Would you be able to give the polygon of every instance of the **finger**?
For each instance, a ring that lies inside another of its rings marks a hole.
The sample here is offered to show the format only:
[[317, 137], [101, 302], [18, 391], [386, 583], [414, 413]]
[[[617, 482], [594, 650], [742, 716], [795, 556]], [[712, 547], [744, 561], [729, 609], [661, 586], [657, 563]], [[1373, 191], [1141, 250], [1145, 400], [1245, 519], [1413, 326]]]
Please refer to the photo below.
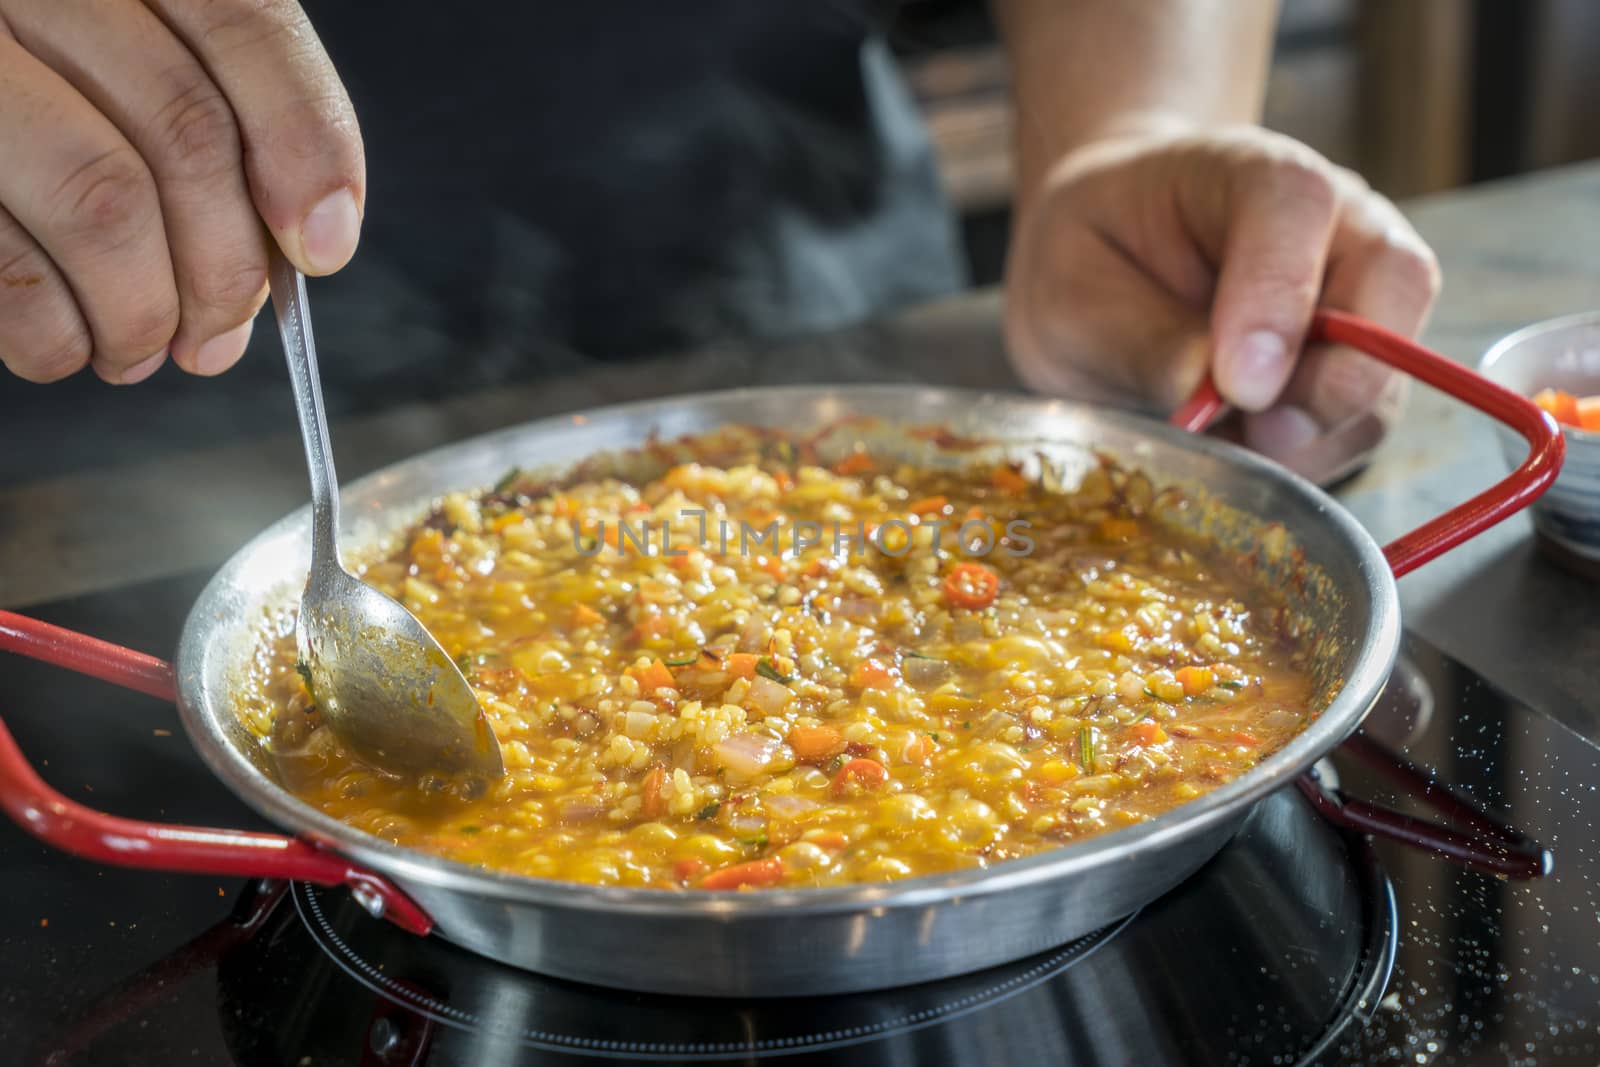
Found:
[[[1317, 345], [1305, 353], [1283, 394], [1281, 407], [1247, 420], [1247, 439], [1252, 445], [1318, 481], [1337, 477], [1362, 462], [1398, 418], [1407, 395], [1408, 379], [1386, 365], [1345, 346]], [[1363, 187], [1346, 198], [1332, 246], [1323, 302], [1328, 306], [1352, 312], [1408, 337], [1421, 330], [1440, 285], [1438, 265], [1431, 251], [1391, 203]]]
[[1210, 358], [1205, 316], [1149, 274], [1126, 250], [1067, 211], [1058, 216], [1038, 219], [1032, 235], [1021, 236], [1008, 269], [1006, 322], [1009, 352], [1019, 375], [1032, 389], [1088, 401], [1168, 411], [1179, 405], [1200, 382]]
[[1259, 157], [1230, 171], [1227, 228], [1211, 319], [1211, 333], [1216, 355], [1214, 371], [1218, 388], [1226, 399], [1246, 411], [1261, 411], [1272, 404], [1288, 380], [1322, 287], [1325, 261], [1337, 211], [1338, 193], [1330, 176], [1322, 168], [1289, 152], [1278, 156]]
[[341, 268], [355, 254], [365, 195], [365, 169], [359, 129], [348, 96], [304, 13], [293, 0], [218, 0], [200, 5], [187, 0], [146, 0], [166, 24], [188, 45], [229, 100], [243, 139], [245, 170], [256, 208], [286, 256], [304, 273], [323, 276]]
[[76, 373], [90, 362], [93, 340], [79, 313], [72, 292], [48, 256], [10, 214], [0, 208], [0, 360], [12, 372], [27, 381], [52, 382]]
[[136, 151], [86, 99], [10, 37], [0, 36], [0, 132], [0, 145], [26, 146], [26, 150], [9, 152], [0, 173], [0, 201], [50, 257], [71, 288], [93, 338], [92, 368], [109, 382], [122, 382], [168, 348], [178, 322], [179, 309], [154, 181]]
[[20, 43], [64, 78], [114, 123], [140, 153], [155, 178], [180, 300], [180, 323], [170, 349], [175, 362], [191, 373], [218, 374], [241, 356], [251, 321], [266, 298], [266, 244], [244, 177], [241, 143], [229, 103], [188, 49], [144, 5], [93, 0], [58, 0], [49, 4], [18, 4], [7, 20]]

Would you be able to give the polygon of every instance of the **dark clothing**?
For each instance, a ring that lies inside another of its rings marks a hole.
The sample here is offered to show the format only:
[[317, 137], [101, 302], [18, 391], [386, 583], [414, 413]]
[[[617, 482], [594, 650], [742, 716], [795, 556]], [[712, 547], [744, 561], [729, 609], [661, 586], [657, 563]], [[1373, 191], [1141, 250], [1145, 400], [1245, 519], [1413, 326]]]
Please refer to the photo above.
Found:
[[425, 311], [443, 333], [495, 347], [552, 344], [600, 359], [681, 347], [738, 334], [787, 334], [827, 328], [958, 287], [961, 277], [955, 239], [916, 114], [876, 29], [877, 12], [852, 0], [603, 0], [485, 5], [390, 2], [378, 9], [346, 0], [314, 0], [306, 6], [356, 101], [368, 151], [370, 180], [363, 249], [350, 275], [384, 271], [406, 315]]

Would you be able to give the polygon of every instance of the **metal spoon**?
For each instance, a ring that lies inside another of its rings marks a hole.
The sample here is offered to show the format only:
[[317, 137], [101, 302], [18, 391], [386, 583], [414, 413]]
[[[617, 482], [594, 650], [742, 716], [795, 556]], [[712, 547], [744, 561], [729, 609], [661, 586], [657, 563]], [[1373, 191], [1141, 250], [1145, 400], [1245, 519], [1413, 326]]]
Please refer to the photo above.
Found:
[[338, 492], [302, 275], [274, 248], [269, 269], [270, 291], [291, 378], [312, 488], [312, 563], [298, 613], [297, 642], [313, 695], [327, 725], [354, 755], [383, 771], [412, 778], [430, 774], [497, 779], [505, 774], [499, 745], [475, 695], [460, 670], [416, 617], [395, 601], [351, 575], [343, 567], [337, 546]]

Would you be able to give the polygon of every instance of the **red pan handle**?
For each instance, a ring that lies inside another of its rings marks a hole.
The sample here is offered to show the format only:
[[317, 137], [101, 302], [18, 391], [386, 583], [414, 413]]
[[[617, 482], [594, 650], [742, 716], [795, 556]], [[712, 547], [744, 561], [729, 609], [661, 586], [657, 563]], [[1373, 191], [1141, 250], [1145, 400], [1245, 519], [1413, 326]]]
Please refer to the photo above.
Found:
[[[1385, 546], [1384, 553], [1396, 577], [1404, 575], [1526, 507], [1555, 482], [1565, 455], [1565, 440], [1553, 419], [1530, 401], [1491, 382], [1471, 370], [1389, 330], [1344, 312], [1321, 310], [1313, 318], [1307, 340], [1348, 345], [1470, 405], [1513, 428], [1529, 442], [1529, 453], [1518, 468], [1496, 485]], [[1513, 878], [1537, 878], [1549, 872], [1551, 861], [1546, 849], [1480, 810], [1470, 799], [1434, 784], [1432, 777], [1358, 732], [1342, 746], [1351, 755], [1382, 768], [1430, 805], [1445, 811], [1472, 832], [1462, 833], [1431, 821], [1418, 819], [1326, 789], [1313, 770], [1297, 782], [1302, 792], [1324, 816], [1338, 824], [1441, 854], [1468, 866]], [[1227, 406], [1209, 375], [1168, 421], [1192, 432], [1202, 432], [1224, 413]]]
[[[323, 885], [345, 884], [363, 906], [413, 933], [425, 935], [432, 929], [432, 919], [391, 881], [311, 843], [283, 835], [132, 820], [104, 813], [66, 798], [40, 778], [0, 720], [0, 809], [26, 831], [62, 851], [108, 864], [194, 873], [301, 880]], [[172, 667], [160, 659], [13, 613], [0, 611], [0, 648], [164, 698], [173, 698]]]
[[[1313, 316], [1308, 341], [1344, 344], [1375, 358], [1480, 410], [1520, 433], [1529, 442], [1529, 453], [1521, 465], [1498, 484], [1388, 544], [1383, 551], [1398, 578], [1526, 507], [1553, 483], [1564, 460], [1565, 440], [1553, 419], [1527, 399], [1494, 384], [1473, 371], [1398, 334], [1344, 312], [1324, 310]], [[1199, 433], [1223, 413], [1226, 405], [1208, 376], [1185, 404], [1169, 418], [1172, 424]]]

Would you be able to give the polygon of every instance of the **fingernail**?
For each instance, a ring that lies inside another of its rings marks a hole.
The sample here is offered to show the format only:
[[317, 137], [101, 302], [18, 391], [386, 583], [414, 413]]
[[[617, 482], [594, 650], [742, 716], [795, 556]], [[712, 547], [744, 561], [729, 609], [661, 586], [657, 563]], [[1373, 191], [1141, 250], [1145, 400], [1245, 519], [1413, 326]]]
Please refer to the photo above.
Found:
[[119, 384], [128, 385], [137, 383], [151, 376], [158, 369], [167, 358], [168, 352], [164, 350], [124, 370], [119, 379]]
[[1230, 351], [1224, 353], [1224, 362], [1219, 368], [1219, 387], [1228, 399], [1240, 408], [1257, 411], [1267, 408], [1278, 396], [1287, 380], [1290, 368], [1287, 347], [1281, 335], [1268, 331], [1256, 331], [1247, 335]]
[[1294, 405], [1285, 405], [1247, 416], [1246, 441], [1254, 449], [1272, 458], [1283, 461], [1320, 436], [1322, 432], [1320, 424], [1306, 411]]
[[207, 341], [196, 350], [193, 361], [196, 373], [208, 376], [219, 374], [233, 365], [242, 356], [253, 331], [253, 318]]
[[301, 240], [305, 259], [312, 272], [320, 274], [332, 273], [345, 265], [354, 254], [358, 240], [361, 221], [355, 198], [349, 189], [340, 189], [319, 202], [308, 214], [301, 227]]

